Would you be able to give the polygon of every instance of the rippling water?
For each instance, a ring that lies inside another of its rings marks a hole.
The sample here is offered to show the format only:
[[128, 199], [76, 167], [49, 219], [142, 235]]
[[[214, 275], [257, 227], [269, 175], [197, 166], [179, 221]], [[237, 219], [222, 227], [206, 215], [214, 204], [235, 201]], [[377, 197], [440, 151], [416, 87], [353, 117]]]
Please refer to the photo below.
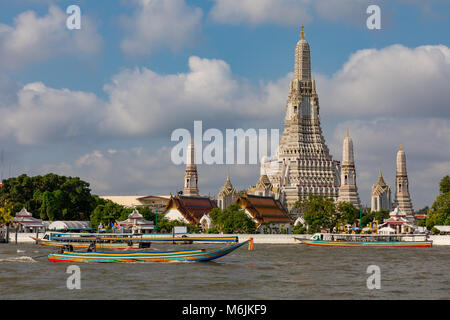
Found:
[[[299, 244], [287, 245], [255, 245], [255, 251], [249, 251], [244, 247], [214, 262], [196, 263], [103, 264], [77, 264], [81, 269], [81, 290], [68, 290], [65, 283], [70, 275], [65, 271], [70, 263], [49, 263], [45, 257], [38, 257], [56, 250], [34, 245], [23, 245], [1, 244], [0, 249], [0, 299], [7, 299], [237, 299], [444, 299], [450, 299], [450, 247], [414, 248], [341, 248], [311, 247]], [[369, 276], [366, 272], [368, 265], [378, 265], [381, 270], [381, 289], [369, 290], [365, 284]], [[222, 245], [204, 245], [180, 245], [175, 248], [216, 248]], [[171, 245], [155, 245], [154, 249], [175, 250]]]

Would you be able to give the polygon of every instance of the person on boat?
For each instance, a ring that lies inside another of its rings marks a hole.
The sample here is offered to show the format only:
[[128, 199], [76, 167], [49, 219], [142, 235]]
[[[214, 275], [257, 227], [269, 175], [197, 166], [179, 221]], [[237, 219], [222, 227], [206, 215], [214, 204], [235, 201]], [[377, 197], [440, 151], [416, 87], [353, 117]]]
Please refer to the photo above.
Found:
[[87, 252], [96, 252], [96, 246], [94, 242], [92, 242], [89, 246], [87, 250]]

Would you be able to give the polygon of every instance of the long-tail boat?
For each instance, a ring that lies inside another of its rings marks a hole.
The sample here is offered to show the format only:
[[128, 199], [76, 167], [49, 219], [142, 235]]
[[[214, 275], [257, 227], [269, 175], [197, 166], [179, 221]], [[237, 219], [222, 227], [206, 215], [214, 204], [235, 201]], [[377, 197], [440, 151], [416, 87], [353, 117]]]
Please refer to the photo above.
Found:
[[[89, 247], [91, 242], [67, 242], [50, 240], [46, 239], [42, 239], [34, 237], [30, 237], [38, 244], [44, 246], [58, 247], [61, 248], [65, 246], [70, 245], [74, 248], [81, 249], [85, 249]], [[113, 243], [107, 242], [96, 242], [96, 246], [97, 248], [117, 250], [135, 250], [142, 249], [142, 245], [138, 243], [112, 242]]]
[[226, 255], [246, 244], [249, 244], [249, 250], [253, 250], [253, 240], [251, 237], [249, 240], [216, 250], [207, 251], [204, 249], [193, 250], [171, 251], [132, 252], [94, 252], [64, 251], [61, 253], [53, 253], [48, 255], [49, 262], [94, 262], [98, 263], [139, 262], [168, 262], [197, 261], [208, 261], [216, 259]]
[[157, 236], [149, 235], [145, 236], [141, 235], [123, 234], [75, 234], [51, 233], [44, 236], [44, 240], [60, 241], [74, 243], [80, 242], [89, 243], [93, 241], [97, 243], [118, 243], [122, 242], [131, 243], [169, 243], [190, 244], [196, 242], [208, 242], [212, 243], [225, 242], [238, 242], [238, 236], [185, 236], [187, 235], [179, 236], [168, 235], [166, 236]]
[[313, 246], [322, 246], [345, 247], [432, 247], [432, 241], [428, 240], [427, 235], [399, 234], [382, 235], [358, 234], [338, 234], [316, 233], [308, 240], [295, 238], [302, 243]]

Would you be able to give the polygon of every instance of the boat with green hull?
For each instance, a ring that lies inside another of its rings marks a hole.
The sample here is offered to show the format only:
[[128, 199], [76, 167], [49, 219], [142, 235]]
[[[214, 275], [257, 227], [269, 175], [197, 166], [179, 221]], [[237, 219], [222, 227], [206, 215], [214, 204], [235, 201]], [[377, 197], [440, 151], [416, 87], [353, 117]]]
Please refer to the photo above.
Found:
[[249, 240], [222, 248], [215, 250], [207, 251], [204, 249], [172, 251], [159, 251], [137, 252], [90, 252], [68, 251], [64, 250], [60, 253], [53, 253], [48, 255], [49, 262], [68, 262], [113, 263], [136, 263], [159, 262], [189, 262], [210, 261], [222, 257], [247, 244], [249, 244], [249, 249], [253, 250], [253, 241], [251, 237]]

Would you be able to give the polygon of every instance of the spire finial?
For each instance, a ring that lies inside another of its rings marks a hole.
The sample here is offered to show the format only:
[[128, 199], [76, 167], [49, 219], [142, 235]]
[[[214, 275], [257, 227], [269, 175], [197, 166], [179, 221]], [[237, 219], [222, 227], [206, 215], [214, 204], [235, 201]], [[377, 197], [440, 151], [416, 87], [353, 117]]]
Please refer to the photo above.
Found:
[[381, 168], [379, 168], [379, 177], [382, 177]]
[[305, 33], [304, 31], [304, 27], [302, 23], [301, 30], [301, 38], [303, 41]]
[[349, 137], [349, 129], [347, 129], [347, 137]]
[[190, 143], [193, 144], [193, 138], [191, 136]]
[[400, 145], [400, 151], [404, 150], [402, 149], [402, 145]]

